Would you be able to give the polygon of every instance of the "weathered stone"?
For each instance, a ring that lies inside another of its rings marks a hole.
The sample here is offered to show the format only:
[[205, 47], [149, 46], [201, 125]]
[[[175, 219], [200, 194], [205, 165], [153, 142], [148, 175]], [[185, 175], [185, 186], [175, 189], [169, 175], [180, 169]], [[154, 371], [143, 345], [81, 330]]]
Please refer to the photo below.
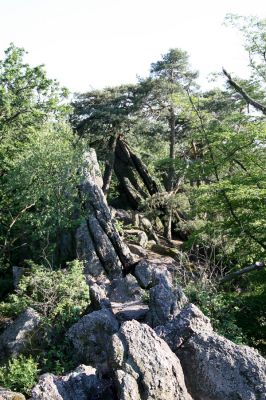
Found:
[[[133, 258], [128, 248], [119, 235], [113, 223], [110, 211], [107, 204], [106, 199], [101, 189], [101, 180], [99, 183], [100, 170], [98, 165], [95, 151], [91, 149], [90, 151], [84, 154], [84, 164], [80, 172], [83, 177], [83, 181], [80, 187], [80, 192], [83, 197], [84, 210], [87, 215], [87, 225], [89, 233], [91, 237], [91, 242], [88, 247], [94, 247], [94, 252], [99, 258], [100, 263], [103, 265], [105, 271], [112, 277], [122, 275], [122, 268], [127, 269], [129, 265], [133, 263]], [[82, 254], [86, 254], [86, 250], [82, 250]], [[89, 251], [89, 255], [93, 252]]]
[[135, 320], [140, 321], [144, 321], [146, 318], [149, 308], [148, 306], [141, 301], [137, 300], [138, 301], [131, 301], [122, 303], [112, 302], [111, 304], [112, 310], [116, 317], [119, 321], [125, 321], [134, 319]]
[[163, 325], [176, 317], [184, 306], [188, 302], [187, 298], [180, 287], [173, 287], [167, 278], [162, 275], [157, 274], [156, 278], [158, 281], [157, 285], [156, 285], [149, 290], [150, 295], [150, 299], [149, 306], [150, 310], [149, 315], [149, 322], [153, 328], [159, 325]]
[[92, 283], [89, 287], [90, 291], [90, 295], [91, 305], [94, 310], [99, 310], [103, 308], [111, 308], [111, 304], [110, 301], [107, 296], [106, 288], [103, 284], [102, 286], [96, 283]]
[[237, 345], [213, 332], [210, 322], [195, 305], [189, 305], [182, 310], [175, 320], [169, 323], [164, 327], [158, 327], [156, 331], [170, 346], [179, 358], [185, 374], [187, 387], [194, 399], [199, 400], [234, 400], [238, 399], [245, 400], [265, 400], [266, 388], [266, 360], [255, 350], [246, 346]]
[[89, 366], [81, 365], [74, 371], [65, 376], [57, 376], [48, 373], [41, 376], [37, 385], [33, 388], [31, 400], [114, 400], [110, 386], [110, 383], [104, 380], [99, 379], [96, 375], [96, 370]]
[[99, 276], [105, 272], [102, 264], [95, 250], [94, 244], [86, 222], [83, 222], [78, 228], [76, 232], [76, 246], [77, 258], [84, 262], [84, 273], [89, 274], [93, 276]]
[[139, 300], [143, 297], [144, 293], [144, 291], [139, 285], [136, 279], [133, 275], [129, 274], [122, 278], [112, 279], [109, 292], [109, 297], [111, 302], [126, 302], [135, 300]]
[[122, 266], [119, 258], [109, 238], [105, 232], [102, 228], [97, 218], [92, 215], [88, 216], [88, 224], [89, 230], [94, 242], [97, 247], [97, 253], [101, 262], [102, 263], [107, 274], [113, 277], [122, 275]]
[[136, 244], [144, 248], [147, 246], [148, 240], [147, 234], [144, 231], [136, 229], [125, 230], [125, 235], [129, 242]]
[[153, 285], [154, 277], [154, 271], [151, 265], [148, 260], [142, 260], [136, 265], [135, 269], [134, 274], [138, 281], [141, 287], [146, 289], [152, 286]]
[[39, 315], [36, 311], [31, 308], [27, 308], [23, 313], [19, 315], [15, 321], [6, 328], [4, 332], [0, 336], [0, 358], [11, 357], [15, 357], [24, 350], [28, 342], [28, 338], [34, 331], [39, 324], [41, 319]]
[[94, 149], [89, 149], [84, 155], [83, 175], [87, 177], [90, 181], [94, 182], [99, 188], [102, 188], [103, 184], [102, 176], [96, 153]]
[[[117, 385], [119, 388], [121, 399], [129, 399], [129, 390], [131, 389], [136, 399], [141, 399], [150, 400], [154, 399], [167, 400], [177, 400], [192, 399], [187, 391], [181, 366], [179, 360], [172, 352], [166, 343], [158, 337], [150, 327], [144, 324], [141, 324], [136, 321], [128, 321], [123, 324], [119, 332], [113, 335], [112, 342], [112, 346], [110, 350], [110, 364], [114, 369], [119, 371], [117, 374]], [[134, 379], [137, 384], [133, 383]]]
[[20, 393], [19, 393], [4, 389], [5, 388], [0, 388], [0, 400], [26, 400], [24, 395]]
[[113, 219], [116, 220], [123, 222], [123, 224], [127, 225], [132, 224], [132, 217], [130, 213], [125, 210], [121, 209], [116, 209], [112, 207], [110, 207], [110, 209], [112, 216]]
[[83, 317], [67, 331], [67, 336], [74, 347], [76, 356], [80, 362], [89, 363], [94, 366], [97, 366], [106, 362], [107, 356], [107, 345], [112, 335], [119, 330], [119, 323], [110, 311], [106, 309], [101, 309], [103, 310], [95, 311]]
[[115, 374], [116, 376], [117, 381], [118, 393], [119, 400], [141, 400], [140, 393], [139, 393], [137, 381], [129, 374], [124, 372], [123, 370], [117, 370]]
[[202, 313], [200, 309], [191, 303], [184, 306], [184, 307], [178, 315], [178, 316], [164, 325], [158, 326], [155, 328], [155, 332], [163, 339], [167, 342], [170, 347], [175, 350], [183, 345], [189, 337], [190, 338], [193, 334], [198, 333], [205, 332], [209, 334], [213, 334], [213, 329], [211, 325], [210, 320]]
[[168, 286], [173, 286], [174, 279], [176, 271], [176, 267], [175, 263], [172, 259], [163, 257], [161, 258], [143, 259], [138, 262], [134, 270], [133, 274], [137, 279], [141, 287], [145, 288], [145, 289], [149, 288], [158, 284], [162, 281], [167, 282]]
[[140, 246], [135, 244], [129, 243], [128, 246], [132, 254], [137, 256], [140, 257], [146, 257], [147, 253], [145, 249], [144, 249]]

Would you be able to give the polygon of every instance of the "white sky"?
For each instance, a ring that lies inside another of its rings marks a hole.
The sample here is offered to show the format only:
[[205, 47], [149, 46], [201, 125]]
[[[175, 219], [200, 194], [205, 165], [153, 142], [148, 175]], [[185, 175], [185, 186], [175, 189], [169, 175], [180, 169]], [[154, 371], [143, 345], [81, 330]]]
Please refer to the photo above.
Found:
[[187, 51], [193, 68], [199, 70], [203, 84], [208, 73], [220, 71], [223, 65], [229, 71], [244, 76], [246, 60], [242, 49], [240, 36], [236, 31], [222, 26], [226, 13], [234, 13], [242, 15], [255, 15], [261, 18], [266, 18], [266, 0], [92, 0], [0, 0], [0, 56], [3, 57], [3, 52], [11, 42], [26, 49], [29, 54], [26, 60], [32, 65], [45, 64], [48, 76], [57, 80], [72, 91], [82, 91], [125, 83], [136, 82], [136, 75], [147, 76], [151, 63], [156, 61], [171, 48], [177, 47]]

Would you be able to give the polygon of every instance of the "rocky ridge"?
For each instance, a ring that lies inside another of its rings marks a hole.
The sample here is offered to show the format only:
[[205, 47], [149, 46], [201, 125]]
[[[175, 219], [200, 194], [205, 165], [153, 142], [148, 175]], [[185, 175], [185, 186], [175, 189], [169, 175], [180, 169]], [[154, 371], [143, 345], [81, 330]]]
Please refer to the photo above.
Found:
[[[87, 217], [78, 229], [76, 236], [78, 257], [84, 260], [86, 277], [89, 287], [91, 299], [91, 311], [70, 328], [67, 335], [73, 348], [78, 368], [64, 376], [56, 376], [52, 374], [43, 374], [32, 391], [31, 400], [119, 400], [238, 400], [266, 400], [266, 361], [257, 351], [246, 346], [237, 345], [215, 333], [208, 318], [194, 305], [189, 303], [181, 288], [175, 285], [175, 274], [179, 263], [172, 258], [152, 254], [152, 252], [132, 243], [128, 245], [121, 239], [115, 227], [114, 220], [115, 210], [110, 210], [101, 190], [102, 182], [95, 153], [92, 149], [84, 158], [85, 180], [80, 189], [85, 197], [85, 209]], [[28, 333], [37, 326], [39, 319], [33, 310], [26, 310], [0, 337], [0, 346], [7, 352], [17, 354], [22, 350]], [[0, 399], [23, 399], [22, 395], [0, 390]], [[136, 234], [141, 240], [143, 235]], [[124, 213], [123, 218], [130, 218]]]

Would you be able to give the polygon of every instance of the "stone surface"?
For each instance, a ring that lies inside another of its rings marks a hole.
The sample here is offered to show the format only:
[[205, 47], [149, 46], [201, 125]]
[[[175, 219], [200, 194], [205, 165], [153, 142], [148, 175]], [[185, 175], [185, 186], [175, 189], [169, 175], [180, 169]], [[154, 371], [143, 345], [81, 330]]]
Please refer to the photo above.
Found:
[[26, 400], [24, 395], [20, 393], [10, 391], [3, 388], [0, 388], [0, 400]]
[[138, 301], [133, 301], [121, 303], [112, 302], [111, 304], [112, 310], [116, 317], [119, 321], [125, 321], [135, 319], [133, 320], [141, 321], [145, 321], [147, 314], [149, 309], [148, 306], [141, 301], [137, 300]]
[[91, 305], [94, 310], [99, 310], [103, 308], [111, 308], [111, 303], [108, 297], [107, 296], [107, 290], [106, 285], [94, 282], [90, 284], [89, 285], [90, 295]]
[[184, 308], [174, 321], [170, 322], [163, 327], [156, 328], [156, 332], [165, 340], [180, 359], [184, 372], [188, 389], [195, 400], [266, 400], [266, 362], [264, 358], [260, 356], [258, 352], [250, 347], [237, 345], [213, 332], [209, 319], [205, 317], [197, 307], [191, 304]]
[[135, 269], [134, 274], [138, 281], [141, 287], [147, 289], [153, 285], [154, 281], [154, 270], [148, 260], [142, 260], [136, 265]]
[[147, 246], [148, 240], [147, 234], [143, 231], [138, 229], [128, 229], [124, 231], [124, 233], [128, 241], [134, 244], [136, 244], [144, 248]]
[[172, 352], [166, 343], [158, 337], [152, 329], [145, 324], [141, 324], [136, 321], [128, 321], [123, 324], [119, 332], [112, 337], [112, 346], [110, 349], [110, 363], [113, 369], [118, 371], [116, 375], [120, 396], [120, 399], [129, 399], [131, 390], [135, 397], [130, 398], [150, 400], [154, 399], [167, 400], [175, 400], [192, 399], [187, 391], [181, 366], [179, 360]]
[[94, 244], [86, 222], [84, 222], [77, 228], [76, 235], [76, 247], [77, 259], [84, 261], [84, 273], [89, 274], [96, 277], [101, 275], [105, 273], [103, 266], [96, 252]]
[[73, 372], [65, 376], [57, 376], [48, 373], [41, 376], [37, 385], [33, 388], [31, 400], [114, 400], [110, 386], [110, 382], [104, 380], [100, 380], [96, 375], [96, 370], [89, 366], [81, 365]]
[[170, 280], [162, 274], [157, 274], [156, 277], [158, 283], [153, 287], [149, 291], [150, 295], [149, 308], [150, 308], [149, 317], [149, 322], [153, 328], [159, 325], [163, 325], [177, 316], [188, 301], [181, 288], [177, 286], [178, 287], [173, 287]]
[[81, 362], [97, 366], [105, 363], [107, 358], [107, 345], [110, 341], [113, 334], [118, 331], [119, 327], [118, 322], [112, 313], [107, 309], [103, 309], [98, 311], [95, 311], [83, 317], [67, 331], [67, 336], [73, 345], [77, 359]]
[[130, 250], [133, 255], [138, 256], [138, 258], [141, 258], [146, 257], [147, 253], [145, 249], [144, 249], [140, 246], [135, 244], [129, 243], [128, 242], [128, 246]]
[[209, 334], [213, 334], [213, 329], [211, 325], [210, 321], [201, 311], [198, 307], [193, 304], [189, 303], [184, 307], [176, 318], [163, 325], [155, 327], [155, 332], [168, 343], [171, 348], [175, 350], [183, 345], [189, 337], [190, 338], [194, 334], [200, 333], [204, 331]]
[[139, 285], [136, 279], [133, 275], [129, 274], [122, 278], [113, 279], [110, 286], [108, 295], [111, 302], [126, 302], [130, 301], [139, 300], [143, 297], [144, 293], [143, 289]]
[[13, 323], [8, 326], [0, 336], [0, 358], [4, 359], [6, 357], [15, 357], [24, 350], [28, 342], [28, 339], [31, 333], [33, 333], [39, 324], [41, 319], [39, 315], [36, 311], [31, 308], [27, 308], [22, 314], [18, 316]]
[[119, 400], [141, 400], [140, 393], [139, 393], [137, 381], [131, 375], [127, 373], [122, 370], [117, 370], [116, 373], [117, 384], [118, 390], [118, 394]]
[[127, 211], [122, 209], [118, 209], [111, 207], [110, 208], [110, 212], [111, 210], [112, 218], [115, 220], [113, 221], [117, 220], [123, 222], [123, 224], [127, 225], [132, 224], [132, 217], [131, 213]]
[[101, 263], [104, 267], [105, 272], [106, 271], [107, 275], [111, 277], [120, 276], [122, 272], [122, 266], [120, 260], [116, 251], [112, 244], [110, 239], [102, 227], [98, 219], [93, 215], [93, 214], [89, 215], [87, 220], [90, 234], [92, 235], [94, 245], [97, 249], [97, 254]]
[[[84, 212], [86, 215], [86, 225], [89, 232], [85, 233], [86, 227], [77, 232], [77, 250], [81, 255], [82, 259], [86, 261], [87, 268], [89, 268], [91, 257], [98, 268], [101, 263], [105, 271], [111, 278], [115, 277], [122, 276], [122, 269], [127, 269], [134, 261], [129, 249], [125, 243], [123, 242], [116, 229], [112, 219], [111, 213], [101, 188], [102, 184], [100, 170], [95, 151], [91, 149], [89, 152], [84, 153], [83, 158], [83, 165], [80, 169], [80, 173], [83, 178], [83, 180], [79, 187], [80, 193], [83, 199]], [[93, 270], [88, 272], [93, 275]], [[88, 259], [85, 258], [88, 254]]]

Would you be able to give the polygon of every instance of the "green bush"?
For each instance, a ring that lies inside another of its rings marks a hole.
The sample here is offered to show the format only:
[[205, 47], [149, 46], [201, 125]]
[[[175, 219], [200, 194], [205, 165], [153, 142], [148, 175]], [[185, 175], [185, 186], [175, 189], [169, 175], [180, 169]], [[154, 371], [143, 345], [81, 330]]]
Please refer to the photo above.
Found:
[[30, 262], [30, 270], [23, 275], [17, 289], [16, 293], [9, 296], [8, 303], [0, 303], [0, 311], [5, 315], [10, 314], [15, 315], [20, 313], [27, 307], [31, 307], [39, 313], [47, 323], [55, 325], [66, 324], [70, 323], [82, 314], [89, 304], [89, 290], [85, 280], [82, 263], [77, 260], [68, 263], [67, 269], [63, 270], [53, 270], [46, 267], [40, 266]]
[[190, 282], [185, 288], [184, 290], [190, 301], [198, 306], [205, 315], [209, 317], [214, 328], [218, 333], [238, 344], [246, 344], [247, 340], [246, 336], [242, 329], [238, 325], [237, 314], [240, 310], [240, 306], [237, 301], [234, 294], [221, 291], [219, 292], [217, 288], [213, 285], [207, 286], [200, 283]]
[[27, 357], [20, 355], [19, 357], [9, 360], [7, 364], [1, 367], [0, 368], [0, 386], [3, 386], [5, 388], [16, 391], [21, 392], [26, 395], [30, 393], [31, 388], [36, 384], [39, 372], [38, 365], [31, 356]]

